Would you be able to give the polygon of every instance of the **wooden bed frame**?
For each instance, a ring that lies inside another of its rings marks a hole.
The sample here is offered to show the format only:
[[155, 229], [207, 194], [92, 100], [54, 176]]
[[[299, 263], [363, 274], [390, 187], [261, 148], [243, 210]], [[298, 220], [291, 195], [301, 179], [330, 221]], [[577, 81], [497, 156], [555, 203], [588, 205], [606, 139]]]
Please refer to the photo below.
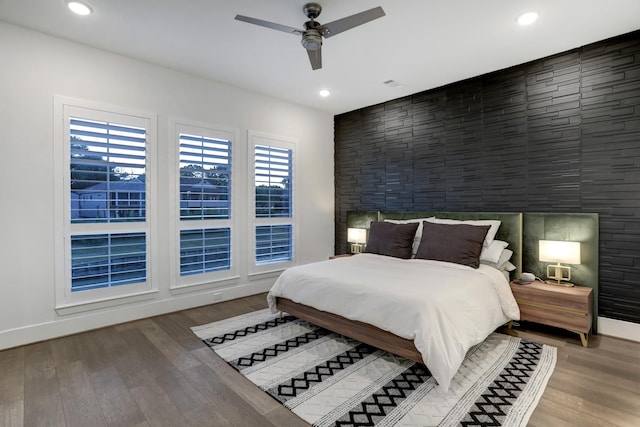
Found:
[[[334, 332], [417, 362], [424, 364], [422, 355], [416, 348], [413, 341], [398, 336], [392, 333], [362, 322], [352, 320], [277, 296], [276, 301], [276, 307], [279, 311], [287, 313]], [[348, 226], [367, 228], [371, 220], [381, 220], [385, 218], [401, 219], [418, 218], [433, 216], [456, 219], [500, 219], [502, 224], [496, 237], [509, 242], [514, 254], [512, 260], [517, 268], [515, 273], [519, 276], [522, 270], [522, 213], [469, 213], [379, 212], [348, 212]]]
[[327, 312], [318, 310], [312, 307], [294, 302], [288, 299], [278, 297], [276, 300], [276, 308], [282, 312], [286, 312], [292, 315], [305, 320], [313, 324], [378, 348], [420, 363], [424, 364], [421, 353], [416, 348], [413, 341], [402, 338], [392, 333], [362, 322], [352, 320]]

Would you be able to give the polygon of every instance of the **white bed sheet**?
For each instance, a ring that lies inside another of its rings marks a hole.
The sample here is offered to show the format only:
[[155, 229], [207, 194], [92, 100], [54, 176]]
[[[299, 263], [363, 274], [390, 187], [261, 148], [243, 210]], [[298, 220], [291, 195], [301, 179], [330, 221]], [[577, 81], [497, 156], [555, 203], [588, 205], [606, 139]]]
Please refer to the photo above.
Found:
[[413, 340], [425, 363], [440, 386], [447, 390], [469, 348], [481, 342], [496, 328], [510, 320], [519, 320], [519, 309], [504, 275], [495, 268], [483, 265], [476, 269], [461, 265], [437, 261], [411, 259], [407, 260], [378, 255], [362, 253], [357, 255], [293, 267], [283, 272], [269, 292], [267, 299], [272, 312], [276, 312], [275, 299], [281, 297], [353, 320], [364, 322], [393, 333], [403, 338]]

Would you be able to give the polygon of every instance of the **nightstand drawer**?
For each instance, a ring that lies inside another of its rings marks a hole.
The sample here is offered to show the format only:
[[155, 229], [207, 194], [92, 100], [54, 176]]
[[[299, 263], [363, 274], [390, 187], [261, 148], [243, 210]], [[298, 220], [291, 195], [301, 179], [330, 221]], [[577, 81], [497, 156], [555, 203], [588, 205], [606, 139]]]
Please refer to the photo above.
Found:
[[547, 291], [539, 289], [527, 288], [529, 289], [518, 289], [514, 291], [514, 295], [519, 303], [524, 302], [531, 305], [541, 305], [545, 307], [561, 311], [572, 312], [583, 314], [588, 313], [590, 308], [590, 300], [589, 293], [571, 294], [562, 293], [555, 291]]
[[592, 321], [592, 316], [585, 310], [584, 312], [568, 311], [558, 307], [535, 304], [519, 301], [518, 304], [520, 308], [521, 320], [535, 322], [565, 329], [575, 332], [580, 332], [587, 333], [590, 329]]

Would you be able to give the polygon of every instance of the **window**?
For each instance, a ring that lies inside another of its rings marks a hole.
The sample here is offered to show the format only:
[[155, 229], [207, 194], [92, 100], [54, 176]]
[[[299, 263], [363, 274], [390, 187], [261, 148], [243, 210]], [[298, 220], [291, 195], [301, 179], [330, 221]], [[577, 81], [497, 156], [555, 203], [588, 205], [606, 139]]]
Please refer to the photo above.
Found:
[[177, 171], [179, 179], [178, 185], [179, 205], [179, 285], [199, 284], [230, 276], [233, 269], [232, 242], [232, 150], [234, 135], [233, 131], [218, 130], [205, 127], [182, 124], [175, 124], [178, 151], [178, 162]]
[[179, 165], [180, 187], [180, 219], [186, 220], [229, 219], [231, 214], [230, 196], [231, 192], [231, 141], [227, 139], [209, 138], [199, 135], [179, 134]]
[[292, 217], [292, 194], [291, 190], [292, 176], [292, 150], [269, 146], [255, 145], [255, 199], [256, 217], [263, 218]]
[[75, 102], [67, 104], [63, 102], [59, 107], [62, 112], [62, 143], [63, 197], [64, 227], [63, 236], [64, 270], [58, 277], [56, 300], [58, 306], [80, 304], [131, 295], [150, 290], [150, 224], [148, 200], [151, 193], [148, 177], [150, 170], [148, 166], [151, 141], [155, 141], [155, 120], [153, 116], [109, 111]]
[[231, 265], [231, 232], [230, 228], [219, 228], [217, 229], [195, 229], [181, 230], [180, 235], [180, 273], [182, 276], [223, 270], [228, 270]]
[[292, 225], [277, 225], [269, 226], [256, 226], [256, 264], [262, 264], [283, 261], [288, 261], [293, 259], [292, 246]]
[[[89, 119], [82, 117], [70, 116], [69, 122], [70, 218], [72, 224], [90, 223], [145, 222], [146, 218], [145, 202], [146, 198], [145, 169], [146, 129], [117, 123]], [[146, 237], [144, 231], [125, 233], [78, 234], [81, 228], [72, 226], [71, 241], [71, 291], [76, 292], [134, 283], [146, 282]]]
[[71, 291], [73, 292], [142, 282], [146, 281], [146, 237], [144, 233], [127, 233], [117, 234], [76, 235], [71, 237], [72, 267]]
[[113, 222], [124, 221], [145, 221], [145, 202], [146, 196], [145, 173], [146, 129], [107, 122], [70, 117], [69, 122], [69, 147], [71, 206], [71, 223]]
[[263, 266], [271, 264], [292, 262], [294, 258], [294, 199], [293, 195], [294, 175], [294, 146], [292, 142], [269, 136], [250, 132], [250, 138], [252, 149], [253, 178], [254, 186], [253, 196], [254, 224], [254, 260], [256, 266]]

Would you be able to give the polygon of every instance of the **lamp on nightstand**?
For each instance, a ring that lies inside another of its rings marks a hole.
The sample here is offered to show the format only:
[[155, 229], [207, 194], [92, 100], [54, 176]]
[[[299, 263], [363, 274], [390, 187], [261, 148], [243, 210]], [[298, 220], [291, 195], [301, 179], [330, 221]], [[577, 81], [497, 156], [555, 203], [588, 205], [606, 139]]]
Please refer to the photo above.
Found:
[[575, 285], [568, 282], [571, 278], [571, 267], [562, 265], [561, 263], [572, 264], [580, 264], [580, 242], [539, 240], [539, 260], [543, 262], [553, 262], [557, 264], [553, 265], [548, 265], [546, 274], [548, 279], [546, 283], [557, 285], [570, 287]]
[[366, 229], [356, 228], [348, 228], [348, 232], [347, 241], [352, 243], [351, 248], [351, 252], [354, 254], [362, 252], [363, 246], [366, 242]]

